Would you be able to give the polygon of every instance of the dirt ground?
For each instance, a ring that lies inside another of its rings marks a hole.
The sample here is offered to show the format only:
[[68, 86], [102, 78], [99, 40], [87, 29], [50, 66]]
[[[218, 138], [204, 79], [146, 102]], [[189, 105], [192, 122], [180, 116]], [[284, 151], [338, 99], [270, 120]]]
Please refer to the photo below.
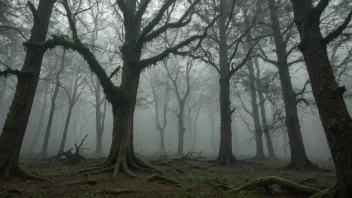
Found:
[[[119, 173], [119, 178], [116, 182], [112, 181], [112, 173], [106, 173], [90, 176], [98, 182], [92, 185], [84, 184], [70, 184], [70, 182], [85, 180], [87, 177], [82, 173], [76, 173], [80, 170], [100, 163], [105, 159], [89, 159], [88, 162], [77, 165], [66, 165], [61, 160], [48, 163], [42, 160], [30, 159], [21, 162], [21, 166], [30, 173], [38, 174], [46, 178], [51, 180], [54, 184], [31, 181], [27, 181], [16, 178], [8, 181], [0, 180], [0, 197], [56, 197], [61, 198], [78, 197], [82, 198], [89, 197], [135, 197], [146, 198], [173, 197], [177, 198], [196, 197], [300, 197], [300, 196], [281, 190], [279, 186], [273, 186], [273, 193], [269, 195], [265, 189], [256, 189], [249, 191], [242, 191], [231, 195], [227, 194], [228, 189], [219, 188], [215, 188], [216, 184], [220, 184], [232, 187], [236, 187], [260, 177], [269, 176], [277, 176], [298, 183], [308, 178], [313, 178], [312, 181], [304, 184], [318, 189], [324, 189], [334, 185], [336, 179], [335, 172], [321, 170], [314, 172], [308, 172], [288, 170], [281, 168], [283, 164], [278, 162], [270, 162], [259, 163], [246, 160], [236, 165], [226, 166], [218, 166], [208, 162], [189, 160], [165, 160], [151, 163], [156, 167], [162, 171], [168, 177], [180, 184], [173, 184], [161, 181], [147, 181], [155, 173], [149, 173], [132, 170], [136, 174], [136, 178], [131, 178], [123, 173]], [[117, 194], [106, 193], [106, 189], [118, 189]]]

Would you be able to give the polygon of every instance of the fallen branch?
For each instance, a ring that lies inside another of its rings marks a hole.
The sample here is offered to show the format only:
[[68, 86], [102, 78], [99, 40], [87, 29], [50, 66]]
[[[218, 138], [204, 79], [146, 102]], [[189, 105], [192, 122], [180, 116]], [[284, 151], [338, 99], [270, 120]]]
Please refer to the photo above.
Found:
[[161, 175], [156, 174], [154, 175], [153, 175], [146, 180], [149, 181], [160, 181], [166, 183], [180, 185], [180, 183], [175, 180], [172, 179]]
[[80, 161], [84, 161], [87, 162], [88, 160], [81, 155], [82, 153], [86, 148], [81, 148], [85, 139], [87, 138], [87, 134], [82, 140], [81, 142], [77, 147], [77, 144], [74, 144], [75, 148], [75, 152], [73, 154], [73, 148], [72, 148], [68, 150], [63, 152], [64, 151], [59, 151], [59, 153], [57, 155], [50, 158], [49, 159], [47, 163], [49, 163], [53, 160], [60, 158], [63, 156], [65, 156], [67, 161], [64, 163], [72, 164], [76, 164], [82, 162]]

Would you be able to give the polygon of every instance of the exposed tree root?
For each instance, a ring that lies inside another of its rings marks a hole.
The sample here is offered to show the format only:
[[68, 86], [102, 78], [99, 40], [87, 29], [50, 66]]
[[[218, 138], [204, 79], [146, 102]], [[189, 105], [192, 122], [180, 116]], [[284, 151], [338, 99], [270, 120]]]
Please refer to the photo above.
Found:
[[177, 172], [181, 174], [188, 172], [184, 170], [185, 169], [175, 167], [173, 166], [169, 163], [161, 162], [162, 163], [157, 163], [158, 165], [165, 166], [169, 167], [173, 169]]
[[267, 177], [259, 178], [255, 180], [245, 184], [239, 187], [231, 189], [228, 193], [235, 193], [244, 190], [252, 190], [256, 188], [263, 187], [267, 188], [272, 185], [278, 185], [283, 189], [292, 193], [302, 196], [308, 196], [316, 194], [321, 192], [320, 190], [313, 188], [301, 185], [284, 179], [273, 176], [271, 176]]
[[219, 158], [221, 157], [218, 158], [212, 162], [216, 165], [234, 165], [238, 164], [238, 162], [235, 157], [227, 158]]
[[105, 189], [101, 192], [107, 194], [119, 195], [118, 194], [132, 193], [137, 192], [137, 191], [130, 190], [116, 189], [115, 189]]
[[136, 178], [135, 177], [134, 173], [129, 169], [131, 168], [136, 170], [149, 172], [156, 171], [162, 173], [160, 170], [158, 170], [152, 166], [142, 160], [135, 155], [130, 152], [125, 153], [120, 151], [120, 155], [117, 157], [112, 157], [112, 155], [108, 155], [110, 156], [98, 167], [95, 167], [79, 171], [79, 173], [99, 174], [102, 173], [113, 172], [113, 179], [116, 181], [118, 177], [119, 172], [122, 172], [132, 178]]
[[258, 161], [260, 162], [265, 161], [265, 156], [263, 155], [259, 155], [257, 154], [256, 156], [251, 159], [251, 160]]
[[97, 179], [92, 178], [88, 178], [88, 179], [77, 181], [72, 181], [67, 183], [68, 185], [72, 185], [83, 184], [94, 185], [98, 183], [96, 180]]
[[335, 186], [326, 189], [310, 196], [307, 198], [350, 198], [352, 193], [352, 189], [347, 187], [344, 188], [338, 184], [335, 184]]
[[149, 181], [159, 181], [167, 183], [172, 184], [180, 185], [180, 183], [170, 178], [156, 174], [157, 175], [153, 175], [146, 180]]
[[319, 167], [317, 166], [307, 159], [304, 162], [300, 163], [296, 163], [292, 162], [285, 167], [283, 168], [288, 169], [290, 169], [299, 170], [304, 172], [309, 171], [319, 170]]
[[233, 189], [229, 186], [224, 184], [214, 184], [213, 187], [213, 189], [218, 189], [229, 190]]
[[10, 177], [18, 177], [26, 180], [30, 180], [42, 182], [47, 182], [52, 183], [52, 181], [29, 173], [25, 171], [15, 163], [6, 163], [6, 164], [3, 169], [4, 170], [0, 170], [2, 173], [1, 177], [9, 181]]

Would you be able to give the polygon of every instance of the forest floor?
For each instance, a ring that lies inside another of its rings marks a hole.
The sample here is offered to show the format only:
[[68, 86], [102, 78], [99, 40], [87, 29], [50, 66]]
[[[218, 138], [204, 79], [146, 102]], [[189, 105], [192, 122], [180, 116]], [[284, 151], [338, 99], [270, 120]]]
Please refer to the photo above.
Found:
[[[227, 186], [236, 187], [258, 178], [268, 176], [277, 176], [298, 183], [309, 178], [304, 185], [320, 189], [324, 189], [334, 185], [336, 179], [335, 172], [321, 170], [313, 172], [306, 172], [283, 169], [282, 163], [276, 162], [270, 162], [258, 163], [247, 160], [231, 166], [218, 166], [208, 162], [196, 160], [164, 160], [151, 163], [156, 167], [160, 169], [167, 177], [172, 179], [177, 184], [173, 184], [167, 181], [149, 181], [149, 179], [154, 174], [132, 170], [136, 174], [136, 178], [131, 178], [123, 173], [119, 173], [119, 179], [115, 182], [112, 181], [112, 173], [106, 173], [90, 176], [98, 182], [92, 185], [84, 184], [72, 184], [72, 182], [86, 180], [84, 174], [76, 171], [101, 163], [104, 159], [90, 159], [86, 162], [78, 165], [66, 165], [60, 160], [48, 163], [44, 161], [36, 159], [21, 161], [21, 166], [26, 170], [31, 173], [39, 174], [44, 177], [51, 180], [54, 184], [31, 181], [16, 178], [8, 181], [0, 180], [0, 197], [58, 197], [62, 198], [77, 197], [140, 197], [146, 198], [173, 197], [177, 198], [196, 197], [229, 197], [228, 190], [222, 187]], [[235, 194], [231, 194], [231, 197], [301, 197], [279, 189], [279, 186], [274, 186], [270, 195], [263, 189], [257, 189], [249, 191], [241, 191]], [[106, 189], [115, 189], [114, 194]]]

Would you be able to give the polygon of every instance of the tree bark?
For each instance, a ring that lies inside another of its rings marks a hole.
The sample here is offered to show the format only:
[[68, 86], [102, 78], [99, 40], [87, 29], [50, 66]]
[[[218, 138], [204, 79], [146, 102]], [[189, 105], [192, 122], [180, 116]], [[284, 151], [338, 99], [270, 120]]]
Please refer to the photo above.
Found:
[[194, 153], [196, 149], [196, 145], [197, 131], [197, 123], [200, 113], [200, 111], [201, 107], [198, 108], [200, 109], [197, 109], [195, 117], [193, 124], [193, 139], [192, 146], [192, 150]]
[[70, 102], [69, 106], [66, 119], [65, 122], [63, 134], [61, 141], [60, 146], [59, 152], [64, 152], [65, 148], [65, 146], [67, 135], [69, 125], [71, 118], [73, 106], [75, 104], [71, 104]]
[[178, 149], [176, 155], [179, 156], [184, 156], [184, 134], [186, 130], [184, 126], [184, 115], [185, 101], [183, 100], [181, 101], [179, 101], [179, 112], [177, 116], [178, 118]]
[[51, 98], [51, 104], [46, 131], [43, 144], [42, 150], [40, 155], [45, 156], [47, 155], [47, 151], [48, 147], [49, 139], [51, 133], [51, 129], [54, 115], [56, 106], [56, 99], [61, 85], [60, 84], [60, 76], [63, 70], [65, 63], [65, 59], [66, 51], [64, 48], [61, 58], [61, 65], [56, 75], [56, 80], [54, 89], [53, 94]]
[[164, 131], [163, 130], [159, 130], [160, 136], [160, 147], [159, 152], [161, 153], [165, 153], [166, 150], [165, 149], [164, 133]]
[[286, 45], [283, 39], [278, 18], [276, 5], [274, 0], [268, 0], [274, 38], [277, 56], [277, 60], [280, 79], [282, 89], [282, 93], [285, 107], [286, 120], [286, 124], [290, 147], [291, 157], [291, 161], [287, 168], [300, 169], [305, 170], [315, 168], [315, 165], [310, 162], [306, 154], [306, 153], [302, 137], [297, 109], [295, 92], [293, 90], [288, 64], [286, 56]]
[[213, 152], [215, 155], [216, 150], [215, 141], [215, 136], [214, 138], [215, 134], [215, 124], [213, 114], [213, 113], [211, 110], [210, 119], [211, 135], [211, 143]]
[[[20, 150], [27, 125], [33, 102], [39, 78], [44, 51], [34, 46], [27, 48], [25, 60], [21, 71], [26, 75], [19, 75], [15, 95], [13, 100], [3, 128], [3, 131], [0, 137], [0, 176], [6, 178], [10, 178], [11, 175], [15, 175], [27, 178], [34, 178], [22, 170], [19, 166], [18, 162]], [[55, 0], [41, 0], [34, 17], [34, 24], [31, 33], [30, 41], [41, 43], [45, 41], [51, 14]]]
[[[322, 123], [335, 165], [337, 177], [337, 184], [331, 189], [325, 192], [326, 197], [333, 197], [346, 198], [352, 196], [352, 149], [351, 145], [352, 139], [352, 132], [351, 118], [347, 110], [343, 97], [345, 87], [339, 87], [337, 83], [328, 57], [327, 48], [327, 37], [323, 38], [320, 28], [320, 16], [324, 9], [324, 2], [319, 2], [317, 6], [313, 8], [312, 1], [308, 0], [301, 1], [291, 0], [294, 10], [295, 22], [300, 34], [301, 40], [299, 47], [304, 57], [312, 88], [313, 93]], [[325, 0], [326, 5], [330, 2]]]
[[232, 147], [232, 136], [231, 125], [232, 121], [231, 116], [232, 118], [232, 113], [230, 105], [230, 77], [228, 61], [228, 50], [226, 30], [226, 18], [224, 14], [226, 9], [224, 2], [224, 0], [221, 0], [220, 5], [221, 12], [222, 14], [219, 19], [219, 41], [220, 39], [219, 48], [219, 53], [220, 61], [219, 59], [220, 71], [220, 76], [219, 80], [220, 88], [219, 98], [220, 102], [220, 147], [218, 156], [217, 161], [221, 163], [233, 163], [237, 161], [233, 154]]
[[[253, 159], [257, 160], [262, 161], [265, 159], [264, 152], [262, 134], [258, 105], [257, 100], [257, 95], [255, 81], [254, 69], [253, 62], [253, 58], [249, 58], [247, 62], [248, 69], [249, 73], [249, 83], [251, 98], [252, 115], [254, 123], [255, 131], [256, 151], [256, 155]], [[244, 14], [245, 18], [246, 29], [250, 29], [250, 23], [248, 17], [248, 12], [245, 8]], [[246, 47], [248, 51], [250, 50], [253, 44], [252, 42], [246, 42]], [[251, 32], [248, 32], [246, 36], [247, 40], [249, 41], [253, 40], [252, 37]]]
[[225, 164], [229, 163], [233, 163], [237, 161], [234, 156], [233, 154], [232, 147], [232, 135], [231, 126], [232, 118], [231, 120], [232, 113], [230, 109], [230, 86], [229, 79], [222, 79], [221, 76], [219, 80], [220, 84], [220, 96], [219, 94], [220, 102], [220, 122], [221, 126], [220, 141], [220, 146], [217, 161], [218, 161]]
[[103, 126], [102, 120], [103, 122], [103, 118], [101, 110], [101, 105], [102, 103], [100, 93], [101, 95], [101, 89], [98, 78], [96, 81], [95, 97], [96, 101], [95, 109], [96, 107], [96, 146], [95, 153], [97, 156], [101, 156], [103, 154], [102, 145], [103, 128], [102, 124]]
[[35, 148], [37, 144], [37, 142], [39, 138], [44, 124], [46, 111], [48, 98], [49, 90], [49, 88], [50, 84], [48, 83], [45, 84], [44, 93], [44, 100], [42, 108], [40, 113], [38, 126], [35, 132], [30, 145], [29, 149], [29, 153], [32, 154], [33, 154]]
[[191, 151], [192, 149], [192, 137], [193, 139], [192, 134], [192, 126], [191, 128], [192, 124], [191, 113], [191, 107], [190, 109], [189, 102], [191, 101], [188, 101], [187, 108], [188, 112], [187, 110], [188, 116], [188, 127], [189, 125], [188, 129], [189, 135], [188, 141], [189, 139], [189, 147]]
[[4, 78], [4, 80], [0, 82], [0, 108], [1, 110], [4, 103], [5, 94], [6, 88], [7, 78]]
[[247, 65], [248, 65], [249, 75], [249, 80], [251, 97], [251, 101], [252, 111], [255, 129], [256, 152], [256, 156], [252, 159], [263, 161], [265, 157], [264, 154], [263, 142], [262, 135], [259, 112], [257, 101], [257, 94], [255, 85], [255, 81], [253, 64], [253, 60], [249, 58]]
[[261, 113], [263, 132], [265, 137], [268, 150], [269, 158], [273, 160], [277, 158], [276, 157], [273, 147], [272, 140], [270, 134], [269, 128], [266, 115], [265, 103], [264, 94], [262, 88], [261, 82], [260, 81], [261, 77], [260, 74], [260, 70], [257, 56], [255, 59], [254, 57], [254, 61], [256, 68], [256, 85], [259, 98], [259, 104]]

